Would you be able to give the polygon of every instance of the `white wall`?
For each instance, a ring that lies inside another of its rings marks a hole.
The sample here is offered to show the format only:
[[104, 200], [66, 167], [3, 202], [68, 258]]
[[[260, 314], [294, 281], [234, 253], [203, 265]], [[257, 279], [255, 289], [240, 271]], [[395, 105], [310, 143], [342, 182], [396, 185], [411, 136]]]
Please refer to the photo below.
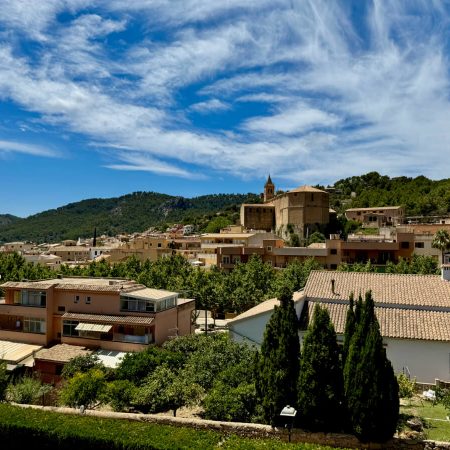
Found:
[[415, 377], [418, 382], [434, 383], [436, 378], [442, 380], [446, 381], [450, 380], [450, 343], [446, 342], [386, 338], [384, 341], [386, 345], [387, 356], [390, 360], [396, 373], [402, 372], [404, 367], [408, 367], [412, 378]]
[[267, 312], [241, 321], [229, 323], [229, 332], [230, 336], [234, 341], [243, 343], [244, 342], [250, 345], [261, 345], [263, 340], [263, 336], [266, 325], [270, 318], [272, 311]]

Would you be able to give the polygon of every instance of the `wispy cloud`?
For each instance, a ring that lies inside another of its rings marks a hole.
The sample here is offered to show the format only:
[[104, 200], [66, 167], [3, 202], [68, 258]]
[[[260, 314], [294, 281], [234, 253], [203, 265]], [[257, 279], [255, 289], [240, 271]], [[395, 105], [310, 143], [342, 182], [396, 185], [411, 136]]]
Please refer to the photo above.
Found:
[[[450, 145], [450, 132], [447, 124], [450, 112], [449, 4], [429, 1], [356, 2], [362, 16], [355, 19], [353, 6], [349, 2], [262, 0], [216, 2], [196, 0], [119, 1], [49, 0], [44, 2], [4, 0], [0, 13], [1, 34], [0, 55], [0, 97], [38, 115], [40, 120], [52, 126], [77, 133], [110, 150], [108, 168], [119, 170], [144, 170], [169, 176], [190, 177], [213, 170], [247, 178], [269, 172], [287, 183], [328, 183], [342, 177], [374, 170], [393, 175], [422, 173], [433, 178], [449, 176], [450, 158], [442, 158]], [[198, 119], [210, 112], [220, 112], [224, 120], [217, 128]], [[25, 41], [36, 41], [30, 50], [23, 50]]]
[[212, 99], [205, 101], [196, 103], [191, 105], [189, 109], [196, 112], [205, 114], [209, 112], [220, 111], [225, 111], [230, 109], [231, 107], [230, 105], [220, 100], [216, 99]]
[[20, 142], [12, 141], [0, 140], [0, 154], [6, 154], [15, 152], [36, 156], [50, 157], [54, 157], [59, 156], [57, 151], [38, 145], [31, 144]]

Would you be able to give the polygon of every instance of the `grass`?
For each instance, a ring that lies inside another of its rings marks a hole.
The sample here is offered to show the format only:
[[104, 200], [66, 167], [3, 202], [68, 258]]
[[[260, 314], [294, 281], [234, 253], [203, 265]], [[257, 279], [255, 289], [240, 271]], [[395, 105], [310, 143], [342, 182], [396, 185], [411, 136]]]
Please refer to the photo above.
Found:
[[267, 450], [290, 449], [300, 450], [333, 449], [324, 446], [309, 444], [290, 444], [274, 439], [257, 439], [243, 438], [233, 435], [213, 431], [201, 430], [185, 427], [180, 427], [115, 419], [106, 419], [89, 416], [69, 415], [58, 413], [18, 407], [7, 404], [0, 404], [0, 434], [2, 438], [2, 447], [14, 450], [32, 445], [37, 448], [44, 449], [64, 448], [68, 450], [115, 450], [121, 449], [138, 450], [161, 449], [200, 449], [204, 450], [213, 449], [242, 450], [263, 449]]
[[417, 396], [410, 400], [402, 401], [402, 405], [400, 409], [401, 415], [402, 413], [406, 419], [413, 416], [423, 419], [425, 426], [424, 431], [427, 439], [433, 440], [450, 442], [450, 421], [446, 419], [449, 413], [441, 404], [434, 405], [431, 401], [423, 400], [418, 396]]

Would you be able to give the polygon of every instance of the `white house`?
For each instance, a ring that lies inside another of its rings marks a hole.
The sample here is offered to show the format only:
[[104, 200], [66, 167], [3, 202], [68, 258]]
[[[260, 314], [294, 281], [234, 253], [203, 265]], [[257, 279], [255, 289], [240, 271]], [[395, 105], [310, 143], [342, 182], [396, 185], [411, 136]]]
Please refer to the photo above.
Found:
[[[375, 305], [375, 310], [388, 357], [391, 361], [396, 373], [405, 372], [420, 382], [434, 383], [435, 379], [450, 380], [450, 280], [450, 265], [443, 266], [443, 276], [425, 275], [410, 275], [324, 271], [312, 271], [304, 289], [294, 294], [295, 307], [301, 324], [300, 339], [304, 335], [306, 326], [312, 316], [314, 305], [318, 303], [327, 308], [338, 335], [338, 340], [342, 342], [350, 293], [353, 292], [356, 298], [360, 294], [364, 297], [366, 291], [371, 290]], [[248, 342], [257, 346], [261, 344], [265, 327], [278, 300], [273, 299], [260, 304], [233, 319], [229, 324], [230, 334], [235, 340]]]

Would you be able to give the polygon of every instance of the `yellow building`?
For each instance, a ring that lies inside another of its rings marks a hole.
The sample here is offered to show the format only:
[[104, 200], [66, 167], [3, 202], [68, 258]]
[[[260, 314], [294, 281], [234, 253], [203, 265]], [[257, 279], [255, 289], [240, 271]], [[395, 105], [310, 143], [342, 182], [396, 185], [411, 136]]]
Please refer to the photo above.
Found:
[[240, 211], [241, 217], [241, 225], [248, 229], [260, 229], [268, 231], [274, 231], [280, 236], [288, 239], [290, 232], [297, 233], [300, 237], [305, 237], [315, 231], [320, 229], [329, 222], [329, 193], [310, 186], [302, 186], [287, 192], [275, 195], [275, 187], [269, 175], [263, 193], [264, 204], [243, 204]]

